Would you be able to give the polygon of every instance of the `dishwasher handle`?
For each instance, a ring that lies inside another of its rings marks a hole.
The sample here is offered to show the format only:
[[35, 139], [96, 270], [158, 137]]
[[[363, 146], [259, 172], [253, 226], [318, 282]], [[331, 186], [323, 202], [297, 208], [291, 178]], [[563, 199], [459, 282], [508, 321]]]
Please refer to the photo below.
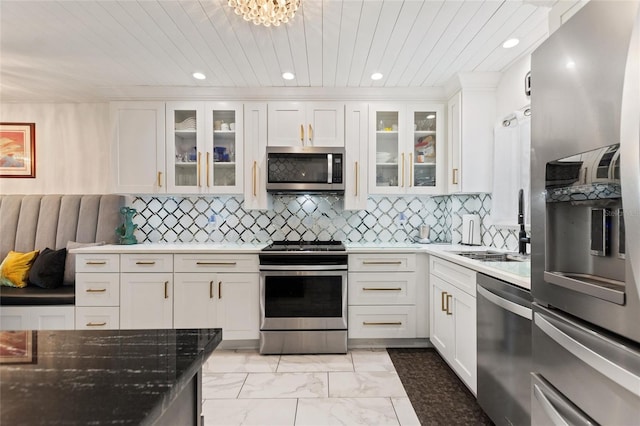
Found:
[[477, 292], [487, 300], [496, 305], [510, 312], [532, 321], [533, 314], [532, 313], [532, 309], [513, 302], [498, 296], [483, 287], [479, 284], [477, 284]]

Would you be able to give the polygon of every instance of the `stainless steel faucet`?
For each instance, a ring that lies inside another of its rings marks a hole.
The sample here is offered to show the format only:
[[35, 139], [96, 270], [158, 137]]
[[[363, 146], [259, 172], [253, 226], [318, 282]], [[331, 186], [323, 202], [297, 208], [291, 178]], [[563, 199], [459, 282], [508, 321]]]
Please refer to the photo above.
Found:
[[524, 193], [523, 189], [519, 189], [518, 212], [518, 223], [520, 226], [519, 236], [518, 240], [519, 250], [518, 250], [520, 254], [526, 254], [526, 248], [527, 244], [530, 244], [530, 237], [528, 237], [525, 230], [524, 211]]

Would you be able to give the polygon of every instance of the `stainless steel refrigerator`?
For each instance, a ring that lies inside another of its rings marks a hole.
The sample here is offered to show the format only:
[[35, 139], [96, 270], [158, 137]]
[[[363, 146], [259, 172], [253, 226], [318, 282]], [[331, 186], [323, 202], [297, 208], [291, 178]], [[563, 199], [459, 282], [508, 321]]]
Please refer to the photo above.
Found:
[[531, 224], [533, 317], [532, 332], [533, 369], [531, 386], [532, 424], [602, 424], [623, 425], [640, 424], [640, 13], [640, 2], [592, 0], [555, 32], [533, 53], [531, 70], [532, 142]]

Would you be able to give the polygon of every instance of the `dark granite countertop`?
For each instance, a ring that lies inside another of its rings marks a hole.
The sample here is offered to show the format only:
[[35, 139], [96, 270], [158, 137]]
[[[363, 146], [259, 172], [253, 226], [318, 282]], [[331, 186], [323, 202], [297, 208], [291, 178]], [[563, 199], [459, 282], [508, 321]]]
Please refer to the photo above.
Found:
[[29, 363], [0, 364], [0, 425], [133, 425], [153, 423], [200, 369], [203, 363], [220, 342], [222, 335], [220, 329], [191, 329], [187, 330], [34, 331], [33, 360]]

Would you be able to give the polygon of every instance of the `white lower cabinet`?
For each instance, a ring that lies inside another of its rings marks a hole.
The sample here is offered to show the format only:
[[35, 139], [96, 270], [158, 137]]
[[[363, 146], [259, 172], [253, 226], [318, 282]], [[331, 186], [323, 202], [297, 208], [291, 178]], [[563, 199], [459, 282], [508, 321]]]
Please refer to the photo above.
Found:
[[174, 315], [173, 324], [174, 328], [211, 328], [216, 327], [217, 321], [218, 295], [218, 283], [214, 274], [202, 273], [176, 273], [175, 278], [174, 301]]
[[[430, 339], [436, 349], [468, 387], [476, 394], [477, 390], [476, 309], [475, 284], [471, 287], [471, 282], [475, 283], [475, 272], [432, 256], [430, 262], [430, 280], [431, 298]], [[465, 275], [457, 275], [448, 278], [437, 271], [447, 270], [450, 268], [454, 270], [460, 268], [469, 272], [465, 281], [459, 283], [458, 278]], [[474, 293], [470, 294], [472, 288]]]
[[409, 338], [424, 337], [418, 335], [417, 317], [416, 312], [420, 304], [416, 296], [418, 286], [424, 284], [418, 281], [416, 271], [416, 253], [396, 253], [390, 254], [374, 253], [368, 254], [349, 254], [348, 295], [348, 338], [378, 338], [382, 339], [397, 338]]
[[64, 306], [3, 306], [0, 310], [0, 330], [65, 330], [74, 329], [74, 305], [66, 305]]
[[160, 329], [173, 328], [173, 273], [121, 273], [120, 329]]

